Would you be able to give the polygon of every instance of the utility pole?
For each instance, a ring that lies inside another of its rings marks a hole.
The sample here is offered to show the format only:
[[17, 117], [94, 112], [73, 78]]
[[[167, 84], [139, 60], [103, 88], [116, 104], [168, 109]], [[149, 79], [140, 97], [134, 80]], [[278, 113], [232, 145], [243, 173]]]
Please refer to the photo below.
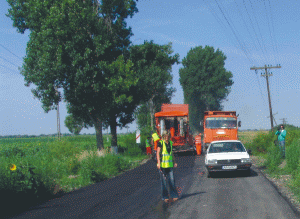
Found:
[[[277, 125], [274, 115], [278, 114], [278, 112], [274, 114], [273, 115], [273, 120], [276, 126], [277, 126]], [[269, 116], [266, 118], [270, 118], [270, 116]]]
[[283, 125], [285, 125], [287, 121], [285, 120], [288, 118], [283, 118], [279, 120], [282, 120]]
[[260, 75], [266, 78], [267, 86], [268, 95], [269, 105], [270, 117], [271, 125], [271, 129], [273, 129], [273, 116], [272, 111], [271, 100], [269, 86], [269, 82], [268, 78], [273, 75], [271, 72], [271, 75], [268, 71], [268, 69], [275, 68], [281, 68], [281, 66], [280, 65], [272, 66], [273, 65], [269, 66], [265, 65], [264, 67], [253, 67], [249, 69], [252, 70], [260, 70], [264, 69], [265, 70], [265, 74]]
[[[57, 104], [57, 124], [58, 138], [60, 140], [61, 133], [60, 130], [60, 122], [59, 107], [59, 101]], [[58, 90], [56, 87], [56, 95], [58, 95]]]

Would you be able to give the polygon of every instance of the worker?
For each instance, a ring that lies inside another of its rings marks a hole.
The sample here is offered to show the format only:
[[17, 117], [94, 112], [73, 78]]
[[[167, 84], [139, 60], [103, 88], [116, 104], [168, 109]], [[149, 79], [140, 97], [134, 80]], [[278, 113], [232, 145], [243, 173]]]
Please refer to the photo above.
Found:
[[145, 142], [146, 144], [146, 153], [147, 155], [151, 155], [152, 154], [150, 140], [151, 138], [148, 136]]
[[281, 125], [276, 132], [275, 135], [278, 135], [278, 138], [279, 148], [281, 152], [283, 158], [285, 158], [285, 144], [286, 130], [284, 129], [284, 125]]
[[[163, 135], [163, 140], [159, 141], [157, 148], [157, 167], [159, 171], [161, 180], [161, 184], [162, 198], [164, 202], [174, 201], [178, 200], [178, 193], [175, 185], [175, 181], [174, 176], [173, 167], [177, 168], [177, 163], [175, 162], [175, 158], [172, 150], [173, 142], [169, 140], [170, 138], [169, 133], [165, 132]], [[170, 201], [168, 192], [167, 187], [167, 182], [168, 182], [170, 190], [170, 196], [171, 200]]]
[[154, 147], [155, 152], [157, 149], [157, 145], [158, 141], [160, 141], [161, 140], [159, 136], [156, 132], [152, 132], [152, 139]]

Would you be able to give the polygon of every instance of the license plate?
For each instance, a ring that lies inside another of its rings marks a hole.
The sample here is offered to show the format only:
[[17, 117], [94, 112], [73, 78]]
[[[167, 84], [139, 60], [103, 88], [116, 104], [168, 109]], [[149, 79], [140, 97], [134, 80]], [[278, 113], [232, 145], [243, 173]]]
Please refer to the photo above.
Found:
[[222, 166], [222, 169], [237, 169], [237, 166]]

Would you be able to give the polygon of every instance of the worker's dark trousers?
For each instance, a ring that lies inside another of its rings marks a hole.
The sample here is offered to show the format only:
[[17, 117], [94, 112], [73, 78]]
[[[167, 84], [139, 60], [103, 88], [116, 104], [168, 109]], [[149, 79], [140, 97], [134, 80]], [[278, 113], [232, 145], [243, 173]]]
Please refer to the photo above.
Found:
[[162, 197], [163, 201], [165, 199], [169, 199], [169, 193], [167, 187], [167, 183], [170, 191], [170, 198], [178, 198], [178, 193], [175, 184], [175, 182], [173, 168], [161, 168], [162, 172], [159, 171], [161, 180], [161, 185]]

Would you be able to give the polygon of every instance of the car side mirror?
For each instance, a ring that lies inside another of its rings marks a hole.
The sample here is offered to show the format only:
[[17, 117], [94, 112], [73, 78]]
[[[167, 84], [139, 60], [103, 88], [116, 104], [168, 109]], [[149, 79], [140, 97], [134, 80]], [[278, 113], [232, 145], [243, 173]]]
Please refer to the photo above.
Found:
[[241, 127], [241, 121], [238, 122], [238, 127]]
[[250, 156], [252, 153], [251, 149], [248, 149], [247, 152]]

